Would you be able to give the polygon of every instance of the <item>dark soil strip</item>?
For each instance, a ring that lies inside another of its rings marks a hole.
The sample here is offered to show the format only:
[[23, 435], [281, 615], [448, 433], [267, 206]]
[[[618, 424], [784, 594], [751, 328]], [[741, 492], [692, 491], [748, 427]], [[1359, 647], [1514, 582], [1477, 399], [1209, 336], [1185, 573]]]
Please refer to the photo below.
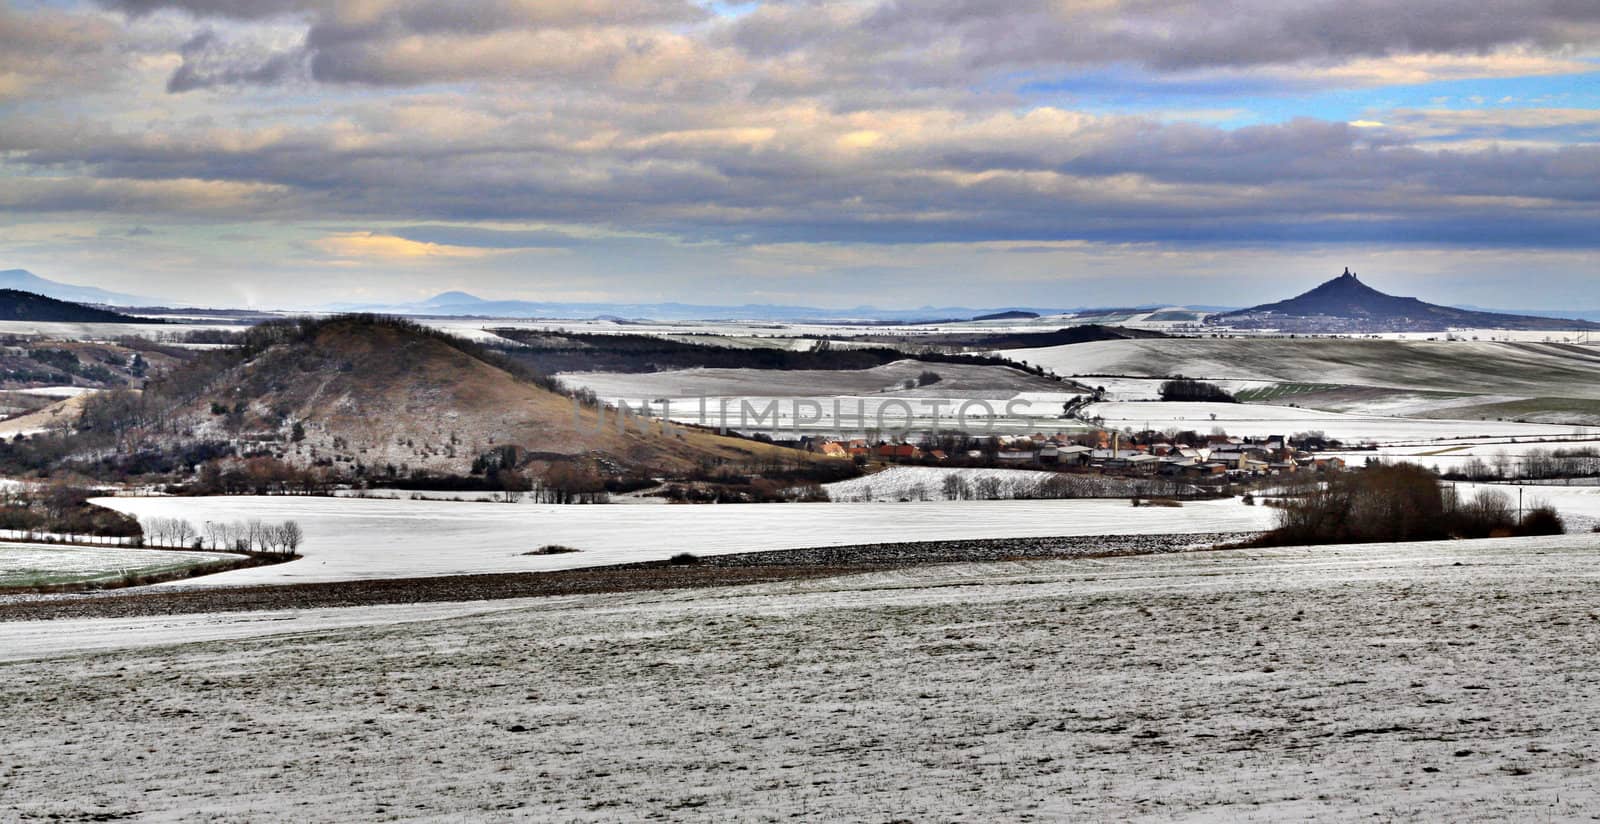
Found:
[[947, 541], [847, 546], [714, 556], [687, 563], [658, 562], [549, 572], [461, 575], [418, 578], [240, 587], [124, 591], [117, 593], [19, 598], [0, 603], [0, 621], [94, 618], [363, 606], [369, 605], [482, 600], [730, 586], [827, 577], [923, 564], [1039, 558], [1081, 558], [1183, 551], [1243, 539], [1248, 534], [1190, 534]]
[[[698, 564], [727, 567], [757, 567], [821, 565], [836, 566], [871, 564], [896, 566], [933, 563], [1012, 560], [1035, 558], [1074, 558], [1167, 553], [1201, 549], [1248, 539], [1257, 533], [1190, 533], [1171, 535], [1122, 535], [958, 540], [871, 544], [772, 551], [715, 556], [699, 559]], [[638, 569], [652, 565], [631, 565]]]

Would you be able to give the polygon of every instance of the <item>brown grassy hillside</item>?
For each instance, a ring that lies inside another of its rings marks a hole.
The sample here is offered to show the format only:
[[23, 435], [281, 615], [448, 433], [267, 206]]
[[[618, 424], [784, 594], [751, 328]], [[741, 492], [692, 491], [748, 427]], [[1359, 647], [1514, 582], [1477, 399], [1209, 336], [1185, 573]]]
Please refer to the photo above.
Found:
[[575, 421], [573, 401], [555, 391], [553, 382], [520, 372], [516, 366], [475, 345], [404, 321], [364, 316], [270, 324], [253, 330], [243, 348], [209, 357], [171, 374], [146, 392], [143, 415], [145, 437], [233, 443], [241, 453], [263, 452], [297, 465], [363, 466], [465, 474], [476, 458], [500, 446], [517, 446], [531, 454], [530, 469], [537, 474], [558, 463], [579, 462], [612, 473], [672, 473], [722, 461], [740, 464], [807, 461], [803, 453], [698, 431], [640, 433], [636, 425], [621, 433], [612, 425], [595, 432], [595, 410], [585, 408]]

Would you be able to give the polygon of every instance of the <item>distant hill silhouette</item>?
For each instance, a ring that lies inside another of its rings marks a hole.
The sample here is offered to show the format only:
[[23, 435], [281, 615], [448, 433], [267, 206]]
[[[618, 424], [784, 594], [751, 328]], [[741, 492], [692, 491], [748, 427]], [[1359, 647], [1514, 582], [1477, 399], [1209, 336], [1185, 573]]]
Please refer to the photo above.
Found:
[[1020, 310], [1012, 310], [980, 315], [973, 318], [974, 321], [1010, 320], [1033, 319], [1039, 318], [1040, 314], [1036, 312]]
[[159, 323], [160, 321], [126, 315], [116, 312], [87, 306], [14, 289], [0, 289], [0, 320], [17, 321], [87, 323]]
[[1343, 274], [1291, 299], [1212, 316], [1207, 322], [1241, 327], [1274, 328], [1292, 331], [1369, 332], [1398, 331], [1442, 331], [1453, 328], [1480, 328], [1514, 330], [1551, 330], [1600, 329], [1600, 324], [1584, 321], [1467, 310], [1428, 303], [1412, 297], [1398, 297], [1381, 292], [1361, 282], [1357, 275], [1346, 269]]
[[[1115, 340], [1145, 339], [1164, 338], [1169, 336], [1159, 331], [1093, 324], [1067, 327], [1051, 331], [988, 335], [948, 336], [961, 339], [963, 344], [977, 348], [994, 349], [1014, 349], [1037, 348]], [[947, 343], [946, 337], [941, 335], [938, 342]]]
[[23, 269], [0, 270], [0, 289], [15, 289], [65, 301], [120, 306], [153, 306], [163, 302], [156, 299], [114, 292], [94, 287], [82, 286], [46, 279]]

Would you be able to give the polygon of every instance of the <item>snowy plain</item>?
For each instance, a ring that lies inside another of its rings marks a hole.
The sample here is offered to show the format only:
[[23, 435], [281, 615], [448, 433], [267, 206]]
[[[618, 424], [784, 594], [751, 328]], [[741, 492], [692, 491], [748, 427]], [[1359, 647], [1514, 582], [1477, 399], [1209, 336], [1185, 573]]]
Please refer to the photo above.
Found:
[[1179, 374], [1211, 381], [1220, 380], [1331, 384], [1477, 394], [1600, 399], [1600, 383], [1594, 372], [1600, 346], [1476, 341], [1443, 342], [1388, 340], [1238, 338], [1169, 338], [1163, 339], [1102, 341], [1045, 348], [1007, 350], [1001, 354], [1042, 366], [1064, 376], [1106, 375], [1159, 377]]
[[1107, 426], [1118, 429], [1193, 430], [1205, 435], [1213, 428], [1222, 428], [1230, 436], [1286, 435], [1315, 430], [1347, 443], [1439, 440], [1470, 438], [1567, 438], [1577, 435], [1600, 434], [1595, 427], [1474, 420], [1464, 421], [1401, 418], [1372, 415], [1357, 415], [1292, 407], [1229, 403], [1117, 402], [1088, 405], [1082, 414], [1103, 417]]
[[[1469, 463], [1477, 461], [1493, 466], [1503, 457], [1512, 473], [1516, 471], [1522, 458], [1532, 452], [1551, 452], [1562, 450], [1600, 449], [1600, 441], [1568, 437], [1553, 440], [1492, 438], [1470, 439], [1448, 444], [1432, 443], [1420, 444], [1409, 441], [1379, 445], [1372, 449], [1333, 451], [1326, 454], [1340, 456], [1348, 463], [1358, 465], [1371, 458], [1391, 463], [1405, 461], [1433, 469], [1442, 474], [1466, 469]], [[1574, 479], [1577, 485], [1591, 483], [1593, 479]]]
[[[0, 650], [32, 649], [0, 667], [0, 740], [5, 741], [0, 818], [343, 821], [372, 819], [725, 820], [1376, 820], [1566, 820], [1590, 815], [1600, 804], [1593, 736], [1600, 695], [1591, 657], [1600, 621], [1600, 537], [1234, 551], [1102, 559], [941, 566], [736, 588], [585, 596], [516, 604], [430, 605], [373, 610], [355, 627], [348, 611], [144, 619], [161, 648], [116, 621], [0, 624]], [[136, 649], [84, 654], [118, 638]]]
[[[555, 375], [567, 387], [589, 389], [602, 398], [636, 404], [643, 400], [659, 398], [703, 398], [762, 396], [844, 396], [909, 393], [913, 396], [1007, 398], [1023, 390], [1042, 391], [1059, 390], [1060, 383], [1006, 367], [922, 362], [903, 360], [867, 369], [845, 370], [794, 370], [719, 368], [695, 368], [646, 373], [566, 372]], [[928, 386], [905, 390], [906, 381], [916, 382], [923, 372], [939, 374], [940, 380]]]
[[1011, 497], [1012, 492], [1030, 492], [1046, 481], [1061, 477], [1058, 473], [1038, 470], [981, 468], [951, 468], [916, 466], [893, 466], [881, 472], [822, 485], [831, 500], [837, 502], [860, 502], [873, 501], [896, 502], [907, 500], [944, 500], [943, 486], [947, 478], [954, 477], [970, 486], [984, 479], [993, 479], [1001, 497]]
[[[1193, 502], [1181, 508], [1134, 508], [1126, 500], [947, 501], [908, 503], [812, 503], [648, 506], [518, 504], [280, 496], [231, 496], [223, 497], [95, 498], [97, 503], [141, 517], [180, 517], [199, 525], [207, 521], [298, 520], [306, 534], [299, 561], [215, 574], [183, 585], [217, 586], [312, 582], [565, 569], [667, 559], [680, 552], [709, 555], [864, 543], [1080, 535], [1256, 531], [1271, 524], [1272, 512], [1231, 500]], [[551, 543], [581, 550], [557, 555], [523, 555]]]

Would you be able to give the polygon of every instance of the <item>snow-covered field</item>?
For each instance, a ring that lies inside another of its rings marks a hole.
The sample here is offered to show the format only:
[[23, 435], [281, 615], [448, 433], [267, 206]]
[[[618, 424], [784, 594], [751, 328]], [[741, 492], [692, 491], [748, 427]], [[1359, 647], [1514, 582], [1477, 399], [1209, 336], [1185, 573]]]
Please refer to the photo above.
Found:
[[209, 552], [190, 552], [106, 547], [52, 546], [16, 543], [0, 543], [0, 588], [116, 581], [127, 575], [162, 574], [194, 567], [218, 564], [233, 560], [238, 556]]
[[[1364, 820], [1578, 820], [1600, 807], [1592, 733], [1600, 705], [1592, 664], [1600, 588], [1599, 537], [1253, 551], [938, 567], [751, 587], [557, 598], [517, 604], [429, 605], [362, 610], [371, 627], [349, 626], [350, 610], [139, 619], [151, 632], [133, 633], [130, 620], [0, 623], [0, 653], [27, 661], [0, 666], [1, 817], [10, 820], [635, 820]], [[170, 645], [84, 655], [111, 639], [142, 647], [153, 638]]]
[[1493, 466], [1501, 457], [1505, 457], [1511, 470], [1515, 472], [1520, 458], [1534, 451], [1551, 452], [1558, 450], [1589, 449], [1600, 449], [1600, 441], [1566, 438], [1554, 440], [1524, 439], [1513, 441], [1503, 438], [1483, 438], [1448, 444], [1407, 442], [1382, 445], [1370, 450], [1356, 450], [1327, 453], [1344, 458], [1348, 463], [1359, 464], [1372, 457], [1391, 462], [1404, 461], [1432, 468], [1442, 473], [1460, 470], [1475, 459]]
[[1600, 381], [1595, 378], [1600, 345], [1575, 346], [1559, 344], [1464, 341], [1459, 342], [1382, 340], [1236, 338], [1173, 338], [1163, 339], [1105, 341], [1046, 348], [1011, 350], [1003, 354], [1048, 368], [1061, 375], [1186, 376], [1207, 379], [1370, 386], [1475, 394], [1600, 399]]
[[1164, 320], [1153, 318], [1159, 312], [1134, 312], [1090, 317], [1048, 316], [1039, 318], [984, 321], [959, 321], [885, 326], [793, 321], [748, 320], [618, 321], [599, 319], [537, 319], [419, 318], [419, 322], [466, 337], [471, 337], [493, 328], [514, 328], [594, 334], [642, 334], [666, 337], [697, 336], [703, 343], [708, 336], [750, 340], [765, 339], [768, 345], [785, 346], [790, 340], [805, 348], [818, 339], [862, 338], [861, 342], [835, 340], [837, 346], [874, 345], [873, 337], [902, 337], [979, 331], [993, 333], [1051, 331], [1062, 327], [1098, 323], [1113, 323], [1141, 328], [1168, 330], [1181, 324], [1182, 320]]
[[849, 502], [864, 501], [940, 500], [945, 497], [942, 490], [947, 477], [957, 477], [970, 486], [984, 479], [993, 479], [1001, 493], [999, 497], [1014, 497], [1011, 493], [1031, 491], [1046, 481], [1060, 477], [1058, 473], [1034, 470], [978, 468], [949, 468], [914, 466], [895, 466], [877, 473], [827, 484], [823, 487], [833, 501]]
[[1593, 341], [1594, 333], [1577, 330], [1516, 330], [1494, 329], [1457, 329], [1447, 333], [1429, 332], [1387, 332], [1369, 336], [1383, 339], [1421, 341], [1442, 340], [1448, 336], [1458, 341], [1471, 340], [1533, 343], [1538, 342], [1582, 343]]
[[13, 335], [34, 336], [60, 340], [94, 341], [113, 340], [123, 337], [155, 339], [174, 337], [193, 331], [237, 331], [246, 327], [237, 324], [225, 323], [86, 323], [44, 322], [11, 320], [0, 322], [0, 335]]
[[[304, 528], [303, 560], [229, 572], [200, 579], [204, 585], [244, 585], [563, 569], [665, 559], [681, 551], [705, 555], [879, 542], [1115, 534], [1255, 531], [1270, 525], [1272, 512], [1232, 500], [1191, 503], [1181, 508], [1135, 508], [1120, 500], [972, 501], [891, 504], [851, 503], [642, 506], [508, 504], [303, 497], [228, 497], [196, 498], [105, 498], [96, 502], [141, 517], [182, 517], [194, 523], [260, 518], [268, 522], [296, 519]], [[522, 555], [550, 543], [580, 549], [577, 553], [540, 556]]]
[[[1127, 478], [1085, 473], [1061, 473], [1049, 471], [1017, 469], [919, 466], [899, 465], [873, 474], [822, 485], [833, 502], [889, 502], [938, 501], [950, 498], [988, 500], [1042, 498], [1127, 498], [1136, 494], [1145, 496], [1175, 494], [1172, 489], [1189, 486], [1183, 482], [1162, 478]], [[960, 486], [947, 495], [944, 484], [952, 477], [960, 480]]]
[[[1105, 389], [1105, 401], [1114, 402], [1160, 401], [1160, 386], [1166, 382], [1167, 378], [1121, 377], [1094, 376], [1077, 378], [1078, 382], [1090, 387]], [[1213, 382], [1225, 391], [1235, 393], [1243, 390], [1274, 386], [1274, 382], [1255, 380], [1235, 380], [1221, 379]]]
[[1585, 427], [1493, 421], [1460, 421], [1356, 415], [1299, 408], [1251, 404], [1155, 402], [1096, 403], [1085, 408], [1083, 415], [1103, 417], [1107, 426], [1118, 429], [1193, 430], [1204, 434], [1217, 427], [1234, 436], [1290, 435], [1296, 432], [1323, 431], [1327, 437], [1351, 443], [1437, 440], [1484, 437], [1519, 438], [1561, 437], [1600, 432], [1594, 427]]
[[42, 432], [65, 428], [71, 425], [81, 413], [87, 394], [79, 394], [63, 399], [37, 410], [0, 422], [0, 437], [11, 438], [20, 435], [32, 435]]
[[573, 372], [556, 375], [566, 386], [588, 388], [605, 399], [621, 399], [631, 404], [658, 398], [738, 397], [743, 396], [817, 396], [891, 394], [905, 394], [904, 382], [916, 380], [923, 372], [933, 372], [942, 378], [929, 386], [908, 390], [915, 396], [1008, 398], [1020, 391], [1047, 391], [1061, 387], [1057, 382], [1004, 367], [933, 363], [905, 360], [867, 369], [853, 370], [796, 370], [699, 368], [646, 373]]
[[45, 386], [10, 390], [22, 394], [35, 395], [44, 397], [65, 398], [98, 391], [92, 388], [73, 386]]
[[1374, 454], [1391, 457], [1414, 456], [1422, 457], [1435, 456], [1472, 457], [1488, 458], [1502, 454], [1515, 457], [1523, 456], [1535, 451], [1552, 451], [1558, 449], [1600, 449], [1600, 440], [1563, 437], [1558, 439], [1544, 440], [1537, 438], [1512, 440], [1504, 438], [1471, 439], [1462, 443], [1445, 446], [1434, 444], [1400, 443], [1382, 446], [1375, 450], [1350, 452], [1354, 456]]
[[[417, 490], [382, 488], [366, 489], [337, 489], [332, 493], [337, 497], [346, 498], [385, 499], [423, 501], [483, 502], [505, 502], [505, 493], [498, 491], [466, 490]], [[655, 488], [648, 488], [626, 493], [614, 493], [609, 496], [609, 504], [640, 504], [665, 505], [669, 503], [665, 498], [648, 496]], [[517, 502], [529, 500], [532, 493], [516, 493], [514, 497]]]
[[[1446, 418], [1453, 412], [1459, 417], [1464, 417], [1461, 412], [1475, 406], [1523, 401], [1529, 398], [1509, 395], [1477, 395], [1453, 397], [1397, 391], [1381, 396], [1344, 402], [1334, 401], [1332, 406], [1317, 403], [1318, 408], [1354, 414], [1414, 417], [1437, 415]], [[1286, 401], [1292, 403], [1298, 402], [1290, 396]]]
[[346, 498], [393, 499], [400, 500], [476, 502], [494, 502], [503, 500], [505, 493], [497, 491], [469, 490], [415, 490], [379, 488], [375, 489], [336, 489], [333, 494], [338, 497]]

